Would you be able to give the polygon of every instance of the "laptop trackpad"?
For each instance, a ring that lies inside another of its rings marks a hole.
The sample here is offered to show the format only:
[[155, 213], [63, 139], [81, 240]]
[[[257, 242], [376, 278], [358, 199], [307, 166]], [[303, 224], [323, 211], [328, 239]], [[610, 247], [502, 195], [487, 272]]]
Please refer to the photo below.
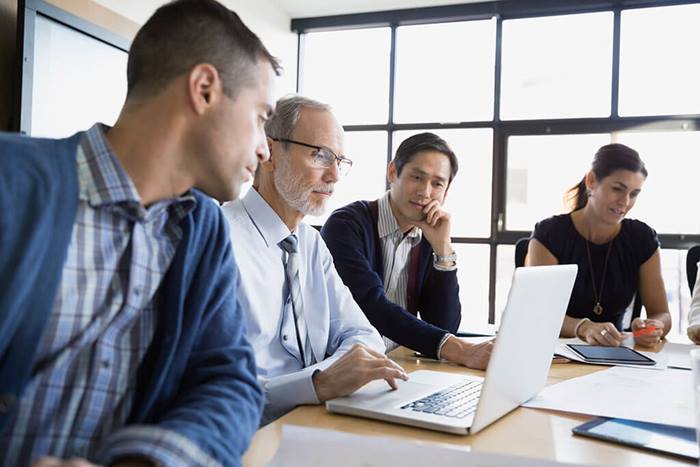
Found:
[[344, 398], [357, 407], [369, 408], [386, 409], [390, 407], [397, 408], [404, 405], [408, 402], [418, 399], [433, 393], [436, 389], [434, 384], [425, 384], [413, 381], [409, 381], [395, 380], [399, 389], [393, 390], [385, 380], [377, 380], [369, 383], [354, 393]]

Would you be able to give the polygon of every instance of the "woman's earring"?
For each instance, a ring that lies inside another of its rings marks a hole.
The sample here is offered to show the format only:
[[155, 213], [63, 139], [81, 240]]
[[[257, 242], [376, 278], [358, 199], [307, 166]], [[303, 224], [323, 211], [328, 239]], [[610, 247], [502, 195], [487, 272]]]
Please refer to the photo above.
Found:
[[588, 197], [592, 197], [592, 191], [590, 189], [586, 189], [586, 196]]

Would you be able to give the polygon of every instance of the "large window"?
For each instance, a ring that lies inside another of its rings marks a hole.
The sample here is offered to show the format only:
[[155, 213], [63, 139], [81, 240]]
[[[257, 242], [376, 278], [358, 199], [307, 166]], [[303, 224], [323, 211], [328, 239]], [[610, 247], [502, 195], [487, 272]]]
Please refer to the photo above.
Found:
[[[403, 26], [396, 28], [396, 75], [403, 77], [395, 80], [394, 121], [399, 123], [485, 121], [493, 118], [495, 40], [495, 20], [485, 20], [439, 24]], [[461, 50], [459, 59], [455, 59], [455, 50], [458, 46]]]
[[[662, 271], [676, 332], [684, 332], [689, 296], [685, 273], [685, 249], [700, 242], [700, 222], [692, 194], [700, 167], [700, 67], [695, 49], [700, 41], [700, 1], [626, 0], [590, 3], [584, 0], [560, 0], [556, 2], [492, 2], [321, 18], [297, 19], [291, 23], [300, 35], [299, 91], [332, 104], [346, 129], [347, 152], [355, 161], [352, 175], [338, 183], [333, 208], [357, 199], [377, 199], [386, 188], [385, 167], [402, 140], [417, 132], [435, 131], [451, 145], [459, 158], [460, 170], [451, 187], [445, 206], [453, 215], [453, 235], [460, 261], [459, 274], [463, 311], [462, 330], [482, 329], [488, 324], [498, 324], [506, 301], [514, 266], [514, 242], [528, 235], [539, 220], [568, 210], [564, 193], [583, 178], [598, 147], [611, 142], [625, 143], [640, 151], [650, 175], [630, 217], [642, 219], [658, 231], [662, 244]], [[320, 225], [326, 217], [310, 220]]]
[[622, 11], [620, 79], [620, 115], [628, 116], [639, 115], [694, 114], [700, 113], [700, 93], [697, 85], [700, 81], [700, 60], [697, 60], [697, 44], [700, 44], [700, 5], [682, 5], [657, 8], [648, 8]]
[[343, 125], [382, 123], [386, 122], [388, 117], [389, 71], [390, 42], [391, 30], [386, 28], [334, 31], [309, 34], [305, 37], [303, 66], [304, 92], [332, 105], [336, 115]]
[[502, 48], [501, 118], [508, 119], [587, 117], [605, 117], [610, 115], [613, 13], [608, 12], [507, 20], [503, 22]]

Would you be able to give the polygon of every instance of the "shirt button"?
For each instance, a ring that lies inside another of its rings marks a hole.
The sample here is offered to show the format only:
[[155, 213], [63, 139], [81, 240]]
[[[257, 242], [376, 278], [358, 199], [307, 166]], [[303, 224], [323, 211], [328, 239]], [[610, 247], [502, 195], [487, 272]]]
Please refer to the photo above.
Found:
[[284, 334], [282, 337], [284, 341], [287, 341], [288, 339], [288, 335]]
[[0, 396], [0, 413], [6, 413], [14, 407], [16, 400], [15, 396], [11, 394], [4, 394]]
[[138, 297], [139, 295], [140, 297], [141, 292], [141, 288], [135, 288], [134, 291], [134, 295]]
[[108, 368], [110, 367], [110, 363], [108, 359], [107, 361], [106, 359], [102, 361], [102, 365], [104, 368]]

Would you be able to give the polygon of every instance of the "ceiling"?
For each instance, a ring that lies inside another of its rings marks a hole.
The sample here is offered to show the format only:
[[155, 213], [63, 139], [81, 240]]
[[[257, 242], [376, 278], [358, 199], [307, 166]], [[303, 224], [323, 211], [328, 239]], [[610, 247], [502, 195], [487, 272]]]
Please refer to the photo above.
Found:
[[[290, 18], [298, 18], [378, 11], [470, 3], [479, 3], [485, 0], [331, 0], [256, 0], [264, 11], [271, 6], [275, 7]], [[128, 1], [118, 0], [92, 0], [142, 25], [158, 6], [168, 2], [166, 0], [132, 0]], [[245, 2], [244, 6], [248, 9], [252, 8], [247, 0], [219, 0], [236, 11], [236, 6], [240, 6]]]
[[486, 0], [335, 0], [331, 1], [325, 0], [270, 0], [289, 15], [292, 18], [297, 18], [355, 13], [375, 11], [403, 9], [447, 5], [484, 2]]

